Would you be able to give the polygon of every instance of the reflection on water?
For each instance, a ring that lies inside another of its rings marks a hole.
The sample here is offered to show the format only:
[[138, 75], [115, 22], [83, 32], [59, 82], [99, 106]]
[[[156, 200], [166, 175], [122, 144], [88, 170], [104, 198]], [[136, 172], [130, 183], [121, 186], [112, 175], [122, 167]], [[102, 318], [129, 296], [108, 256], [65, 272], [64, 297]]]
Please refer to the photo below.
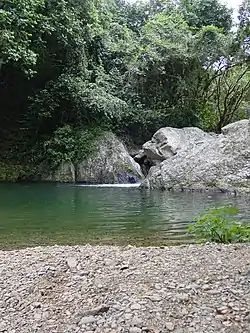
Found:
[[210, 207], [231, 204], [242, 210], [237, 219], [250, 220], [250, 212], [249, 197], [235, 197], [226, 194], [210, 193], [163, 192], [159, 191], [142, 191], [134, 187], [93, 187], [46, 184], [0, 184], [0, 246], [4, 247], [23, 246], [42, 244], [78, 244], [87, 242], [128, 244], [184, 242], [190, 241], [185, 229], [194, 216]]

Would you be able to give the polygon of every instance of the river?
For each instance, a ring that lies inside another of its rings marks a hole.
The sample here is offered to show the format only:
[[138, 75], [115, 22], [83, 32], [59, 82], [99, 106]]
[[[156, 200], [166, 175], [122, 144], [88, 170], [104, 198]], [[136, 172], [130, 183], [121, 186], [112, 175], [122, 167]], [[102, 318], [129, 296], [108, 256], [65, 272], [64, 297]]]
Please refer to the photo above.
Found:
[[210, 207], [228, 204], [235, 206], [242, 211], [236, 218], [246, 221], [250, 219], [250, 212], [249, 197], [235, 197], [227, 194], [213, 193], [204, 193], [148, 191], [142, 191], [135, 187], [90, 187], [67, 185], [45, 184], [8, 184], [2, 183], [0, 187], [0, 248], [8, 249], [39, 245], [68, 244], [83, 244], [87, 242], [94, 244], [135, 244], [139, 245], [183, 243], [192, 241], [187, 233], [187, 227], [195, 216]]

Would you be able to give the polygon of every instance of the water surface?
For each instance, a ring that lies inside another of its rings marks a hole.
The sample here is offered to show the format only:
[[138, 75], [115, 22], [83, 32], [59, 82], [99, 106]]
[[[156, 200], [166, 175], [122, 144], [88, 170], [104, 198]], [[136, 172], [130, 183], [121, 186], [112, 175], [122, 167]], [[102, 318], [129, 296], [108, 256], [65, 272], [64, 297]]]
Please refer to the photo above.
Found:
[[135, 187], [91, 187], [49, 184], [0, 184], [0, 248], [12, 248], [51, 244], [83, 244], [87, 242], [102, 244], [134, 244], [138, 245], [180, 243], [190, 242], [190, 238], [187, 234], [187, 227], [195, 216], [207, 208], [231, 203], [242, 211], [237, 218], [245, 221], [250, 220], [250, 212], [249, 197], [234, 197], [230, 195], [217, 193], [200, 193], [156, 191], [142, 191]]

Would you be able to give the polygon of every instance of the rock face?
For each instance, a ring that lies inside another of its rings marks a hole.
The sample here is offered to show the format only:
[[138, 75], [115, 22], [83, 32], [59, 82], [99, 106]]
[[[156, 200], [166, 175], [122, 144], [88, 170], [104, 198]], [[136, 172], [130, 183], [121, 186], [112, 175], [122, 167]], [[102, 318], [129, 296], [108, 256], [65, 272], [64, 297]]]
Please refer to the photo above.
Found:
[[140, 154], [150, 160], [153, 166], [150, 169], [146, 180], [143, 182], [142, 187], [175, 189], [212, 189], [245, 192], [250, 192], [250, 120], [242, 120], [225, 126], [222, 130], [222, 134], [218, 135], [206, 133], [197, 128], [185, 128], [181, 129], [169, 128], [163, 128], [156, 132], [151, 141], [143, 145], [143, 150]]
[[209, 140], [214, 138], [212, 136], [204, 132], [198, 128], [185, 128], [181, 129], [166, 127], [167, 128], [162, 128], [157, 131], [152, 138], [152, 139], [144, 144], [141, 151], [135, 158], [139, 159], [139, 155], [140, 156], [146, 155], [147, 159], [153, 164], [156, 165], [169, 158], [175, 155], [180, 151], [186, 148], [187, 142], [189, 146], [189, 149], [193, 149], [197, 145], [199, 145], [205, 141]]
[[140, 167], [129, 154], [124, 145], [115, 135], [109, 132], [105, 132], [95, 145], [92, 155], [86, 159], [76, 164], [69, 162], [64, 162], [54, 171], [46, 175], [42, 175], [42, 180], [46, 181], [69, 182], [78, 182], [90, 184], [113, 184], [118, 183], [122, 184], [133, 183], [139, 183], [143, 176]]
[[41, 180], [44, 181], [58, 182], [73, 183], [75, 182], [75, 167], [73, 163], [71, 162], [64, 162], [55, 170], [54, 171], [47, 174], [45, 174], [41, 175]]
[[102, 137], [97, 146], [98, 146], [95, 152], [87, 159], [78, 164], [76, 170], [76, 182], [99, 183], [103, 184], [108, 183], [112, 184], [117, 183], [135, 183], [140, 182], [140, 180], [143, 176], [140, 167], [129, 154], [124, 145], [114, 134], [107, 132]]

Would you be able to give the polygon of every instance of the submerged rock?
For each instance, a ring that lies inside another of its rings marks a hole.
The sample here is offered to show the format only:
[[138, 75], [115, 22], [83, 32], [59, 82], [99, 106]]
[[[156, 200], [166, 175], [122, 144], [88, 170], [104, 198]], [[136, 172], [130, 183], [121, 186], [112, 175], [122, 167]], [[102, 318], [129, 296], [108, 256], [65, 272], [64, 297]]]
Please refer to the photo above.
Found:
[[222, 130], [222, 134], [218, 135], [206, 133], [197, 128], [185, 128], [181, 129], [169, 128], [164, 128], [155, 133], [151, 141], [143, 146], [144, 154], [148, 159], [151, 159], [154, 164], [150, 169], [146, 180], [143, 182], [142, 187], [174, 189], [213, 189], [223, 191], [227, 190], [231, 191], [250, 192], [250, 127], [249, 120], [242, 120], [225, 126]]

